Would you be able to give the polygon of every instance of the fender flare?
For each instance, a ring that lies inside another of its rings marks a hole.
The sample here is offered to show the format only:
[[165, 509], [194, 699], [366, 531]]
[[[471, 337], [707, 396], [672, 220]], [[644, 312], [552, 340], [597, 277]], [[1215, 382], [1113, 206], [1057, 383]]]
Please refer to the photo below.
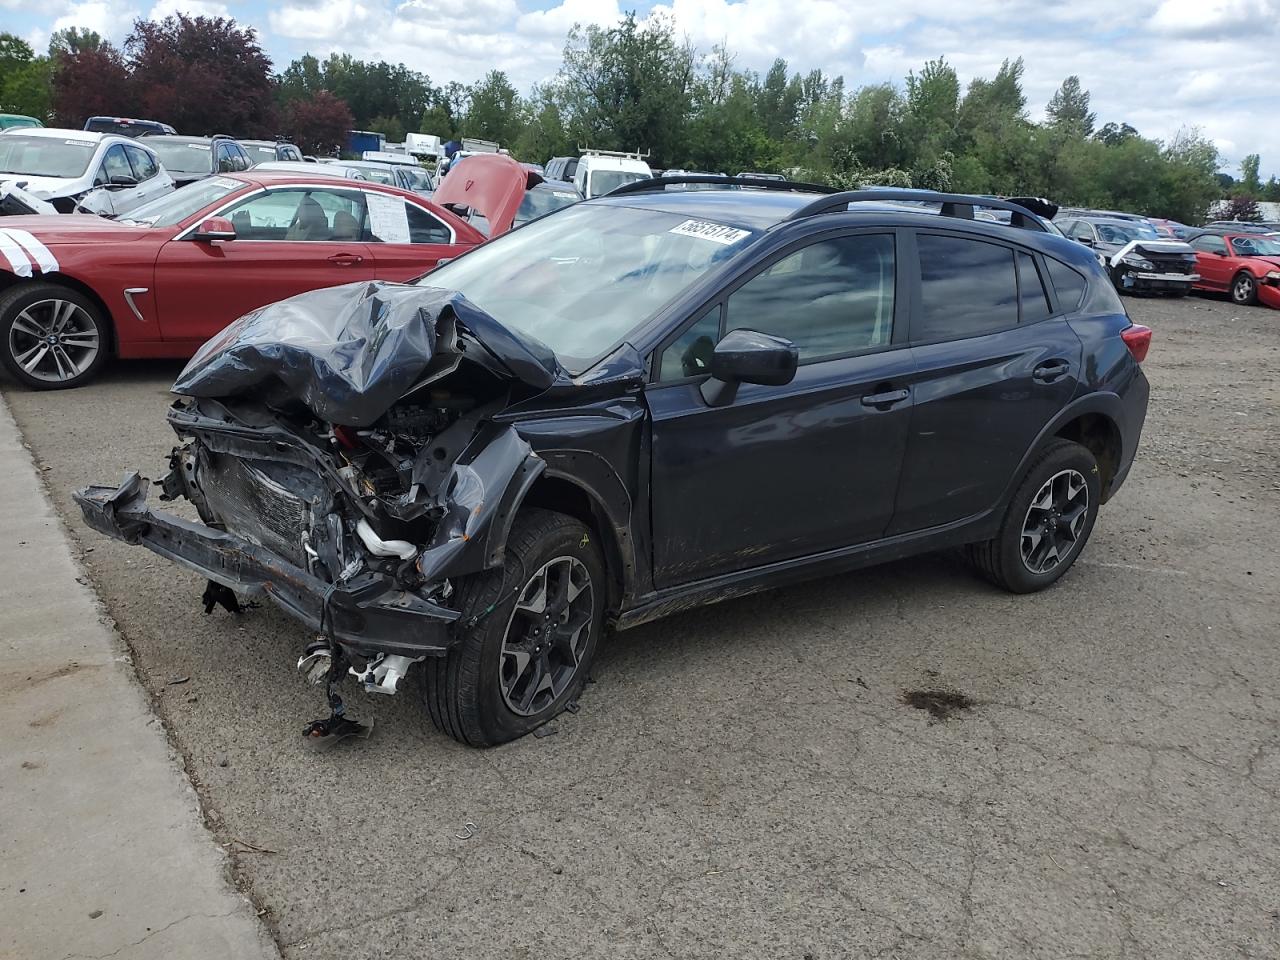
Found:
[[1121, 436], [1122, 450], [1125, 442], [1125, 419], [1123, 402], [1117, 393], [1111, 392], [1093, 392], [1071, 402], [1043, 427], [1024, 453], [1003, 492], [1000, 502], [1002, 511], [1007, 504], [1029, 467], [1032, 460], [1048, 439], [1057, 434], [1062, 427], [1081, 416], [1089, 414], [1100, 414], [1114, 423]]

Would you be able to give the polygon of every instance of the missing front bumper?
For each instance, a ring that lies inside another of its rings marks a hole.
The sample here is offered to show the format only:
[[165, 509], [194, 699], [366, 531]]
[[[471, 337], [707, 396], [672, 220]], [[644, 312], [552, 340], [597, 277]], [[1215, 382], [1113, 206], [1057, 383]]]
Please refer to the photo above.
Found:
[[460, 614], [401, 589], [386, 576], [365, 572], [342, 585], [329, 584], [277, 555], [238, 536], [169, 514], [152, 510], [146, 505], [147, 483], [137, 472], [128, 475], [118, 487], [90, 486], [74, 493], [88, 526], [106, 535], [133, 545], [141, 545], [212, 580], [243, 594], [266, 596], [314, 632], [331, 634], [338, 642], [363, 655], [383, 653], [415, 657], [444, 655], [453, 641], [450, 626]]

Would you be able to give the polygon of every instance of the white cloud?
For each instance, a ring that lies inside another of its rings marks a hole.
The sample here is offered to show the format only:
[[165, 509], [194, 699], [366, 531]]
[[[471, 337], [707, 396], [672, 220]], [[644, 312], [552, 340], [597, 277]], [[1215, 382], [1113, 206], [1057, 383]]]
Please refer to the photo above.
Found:
[[1280, 4], [1275, 0], [1164, 0], [1151, 18], [1152, 27], [1167, 33], [1194, 35], [1214, 34], [1219, 35], [1231, 34], [1240, 31], [1252, 31], [1275, 32], [1277, 18], [1280, 14]]
[[95, 32], [105, 38], [118, 43], [127, 35], [133, 21], [139, 15], [139, 11], [135, 8], [101, 0], [87, 0], [70, 5], [63, 15], [54, 20], [50, 30], [50, 34], [69, 27], [74, 27]]
[[379, 39], [364, 30], [385, 23], [384, 11], [374, 9], [354, 0], [323, 0], [314, 6], [288, 4], [270, 12], [268, 21], [272, 31], [285, 37], [297, 39], [327, 41], [337, 44], [346, 43], [359, 43], [362, 36], [377, 45]]
[[212, 0], [158, 0], [147, 15], [149, 20], [162, 20], [167, 17], [179, 14], [183, 14], [193, 17], [202, 16], [211, 18], [218, 17], [229, 18], [233, 16], [226, 4]]
[[516, 0], [454, 0], [444, 3], [433, 0], [409, 0], [397, 8], [395, 17], [415, 23], [460, 32], [478, 29], [493, 32], [510, 23], [520, 13]]
[[563, 0], [559, 5], [545, 10], [532, 11], [519, 16], [516, 25], [517, 33], [524, 36], [550, 37], [562, 42], [569, 30], [575, 23], [607, 26], [615, 23], [623, 16], [615, 0]]

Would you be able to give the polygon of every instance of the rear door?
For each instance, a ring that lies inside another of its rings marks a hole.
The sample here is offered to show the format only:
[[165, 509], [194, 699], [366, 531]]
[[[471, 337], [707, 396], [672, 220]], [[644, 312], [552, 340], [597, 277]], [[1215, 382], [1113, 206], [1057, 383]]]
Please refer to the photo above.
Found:
[[909, 435], [890, 535], [926, 529], [972, 517], [996, 505], [1021, 459], [1044, 427], [1077, 392], [1083, 346], [1053, 299], [1041, 255], [997, 241], [941, 231], [915, 234], [916, 303], [911, 322], [911, 350], [917, 370]]
[[435, 267], [440, 260], [456, 256], [462, 251], [455, 245], [457, 239], [454, 227], [427, 209], [396, 195], [370, 190], [363, 191], [369, 211], [362, 237], [373, 254], [376, 278], [400, 282], [407, 281]]
[[[651, 491], [655, 583], [666, 587], [875, 539], [890, 521], [910, 410], [910, 394], [903, 386], [913, 367], [909, 349], [892, 335], [907, 313], [896, 297], [895, 233], [883, 231], [830, 236], [789, 247], [731, 287], [728, 295], [703, 308], [654, 356], [654, 382], [645, 390], [652, 417]], [[741, 385], [732, 403], [709, 407], [700, 392], [714, 345], [727, 329], [746, 328], [787, 338], [800, 349], [800, 366], [793, 382], [784, 386]]]
[[375, 278], [374, 261], [369, 247], [359, 240], [365, 209], [363, 193], [342, 187], [288, 186], [252, 194], [218, 214], [230, 220], [238, 233], [236, 240], [208, 242], [190, 239], [191, 229], [163, 246], [156, 264], [156, 290], [162, 336], [167, 340], [205, 340], [248, 311], [305, 291]]

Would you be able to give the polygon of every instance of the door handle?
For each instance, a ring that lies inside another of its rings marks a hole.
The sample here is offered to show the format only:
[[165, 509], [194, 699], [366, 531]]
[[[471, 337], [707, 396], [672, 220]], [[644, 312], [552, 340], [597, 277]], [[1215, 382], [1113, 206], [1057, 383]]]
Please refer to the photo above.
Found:
[[1038, 382], [1045, 383], [1051, 383], [1067, 374], [1071, 368], [1068, 361], [1061, 359], [1055, 359], [1044, 362], [1033, 369], [1033, 379]]
[[862, 406], [873, 407], [885, 410], [907, 399], [910, 395], [910, 391], [905, 388], [865, 395], [861, 399]]
[[327, 257], [328, 261], [340, 266], [349, 266], [361, 263], [363, 259], [361, 256], [347, 253], [340, 253]]

